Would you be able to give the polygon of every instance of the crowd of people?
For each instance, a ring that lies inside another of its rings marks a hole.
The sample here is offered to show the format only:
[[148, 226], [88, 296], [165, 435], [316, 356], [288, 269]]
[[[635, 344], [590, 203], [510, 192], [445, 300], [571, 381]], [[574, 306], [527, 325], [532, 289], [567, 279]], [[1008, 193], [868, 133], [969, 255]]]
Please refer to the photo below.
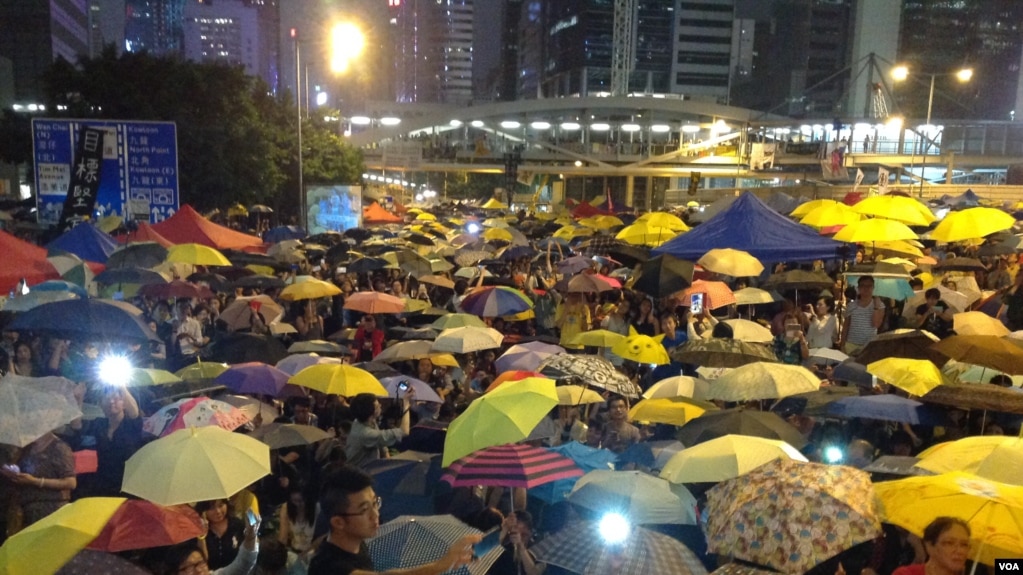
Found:
[[[907, 271], [905, 280], [924, 297], [919, 305], [875, 294], [876, 280], [869, 271], [850, 276], [850, 269], [875, 263], [867, 245], [848, 261], [776, 262], [760, 277], [731, 277], [705, 272], [705, 279], [725, 282], [731, 290], [761, 286], [773, 274], [798, 268], [828, 274], [831, 287], [780, 291], [773, 303], [700, 307], [680, 294], [657, 297], [632, 288], [634, 272], [603, 253], [588, 258], [588, 265], [572, 274], [559, 268], [559, 250], [532, 247], [524, 256], [502, 257], [499, 244], [491, 244], [489, 258], [475, 266], [476, 275], [437, 271], [452, 287], [424, 282], [397, 266], [356, 273], [313, 255], [277, 268], [281, 285], [290, 285], [303, 275], [336, 284], [341, 294], [312, 301], [282, 302], [282, 317], [265, 317], [257, 312], [245, 328], [229, 327], [219, 316], [236, 298], [263, 294], [278, 302], [280, 288], [214, 286], [214, 297], [168, 300], [142, 296], [130, 298], [159, 340], [146, 343], [102, 342], [6, 330], [0, 342], [0, 371], [25, 377], [63, 376], [74, 382], [77, 401], [98, 406], [102, 412], [47, 434], [20, 450], [2, 446], [0, 475], [3, 534], [11, 535], [77, 498], [120, 495], [126, 461], [153, 437], [143, 431], [143, 420], [169, 401], [154, 388], [110, 387], [97, 380], [98, 361], [111, 353], [127, 354], [133, 366], [175, 371], [199, 361], [218, 361], [215, 343], [235, 330], [293, 342], [329, 340], [343, 345], [333, 354], [346, 363], [393, 371], [429, 384], [443, 403], [426, 403], [409, 394], [401, 399], [362, 394], [348, 397], [312, 392], [284, 399], [260, 397], [278, 410], [277, 421], [315, 426], [329, 432], [330, 438], [314, 445], [273, 450], [272, 473], [231, 498], [194, 503], [204, 522], [204, 536], [176, 546], [126, 554], [132, 561], [154, 573], [258, 573], [361, 574], [375, 571], [365, 544], [379, 529], [382, 506], [389, 505], [374, 491], [374, 465], [404, 450], [420, 448], [415, 429], [444, 429], [503, 374], [496, 361], [510, 345], [533, 341], [556, 343], [569, 352], [603, 355], [641, 391], [672, 375], [714, 378], [714, 368], [675, 360], [665, 365], [640, 364], [601, 348], [578, 344], [578, 335], [600, 329], [616, 334], [654, 336], [671, 356], [691, 341], [735, 337], [730, 319], [758, 321], [773, 339], [762, 344], [782, 363], [809, 367], [824, 387], [853, 387], [860, 396], [896, 392], [882, 381], [849, 381], [835, 375], [840, 359], [812, 353], [826, 348], [854, 358], [881, 333], [905, 328], [926, 330], [941, 339], [954, 335], [953, 308], [937, 287], [924, 288], [926, 266]], [[775, 411], [807, 440], [801, 451], [811, 461], [827, 461], [825, 447], [840, 446], [844, 464], [862, 468], [884, 455], [912, 456], [935, 444], [971, 435], [1018, 435], [1020, 416], [949, 408], [941, 426], [817, 417], [783, 402], [758, 401], [744, 407]], [[588, 513], [562, 502], [542, 503], [521, 489], [452, 488], [440, 482], [431, 493], [436, 514], [449, 513], [483, 532], [498, 530], [505, 551], [490, 573], [562, 573], [564, 569], [538, 561], [529, 547]], [[461, 301], [481, 284], [518, 288], [532, 303], [531, 314], [482, 318], [505, 337], [501, 348], [459, 355], [457, 365], [435, 365], [429, 357], [391, 363], [389, 368], [373, 361], [387, 348], [446, 314], [463, 313]], [[957, 518], [942, 518], [919, 537], [887, 525], [883, 535], [820, 566], [817, 572], [880, 575], [961, 575], [968, 557], [969, 525]], [[560, 405], [549, 413], [550, 431], [527, 439], [537, 446], [560, 446], [574, 441], [621, 456], [638, 443], [676, 438], [677, 426], [630, 421], [629, 412], [636, 399], [597, 389], [605, 401], [590, 406]], [[1011, 331], [1023, 329], [1023, 280], [1018, 257], [1013, 253], [982, 258], [985, 269], [944, 275], [943, 290], [976, 290], [971, 308], [989, 302]], [[365, 292], [385, 293], [406, 300], [425, 300], [427, 311], [369, 315], [345, 307], [348, 297]], [[440, 559], [403, 573], [440, 573], [472, 562], [479, 535], [459, 538]], [[620, 286], [596, 294], [566, 290], [563, 281], [578, 273], [620, 278]], [[698, 525], [671, 530], [713, 570], [720, 558], [708, 554]], [[937, 263], [971, 255], [974, 249], [932, 245], [923, 253]], [[95, 449], [98, 460], [95, 472], [76, 475], [73, 451]], [[1012, 387], [1012, 379], [995, 372], [989, 384]], [[273, 324], [289, 324], [295, 330], [275, 335]], [[254, 421], [237, 430], [246, 434], [265, 421]], [[513, 224], [522, 227], [532, 219], [522, 212]], [[263, 520], [257, 525], [245, 519], [249, 509]], [[704, 487], [692, 488], [702, 508]], [[630, 462], [619, 468], [655, 469]]]

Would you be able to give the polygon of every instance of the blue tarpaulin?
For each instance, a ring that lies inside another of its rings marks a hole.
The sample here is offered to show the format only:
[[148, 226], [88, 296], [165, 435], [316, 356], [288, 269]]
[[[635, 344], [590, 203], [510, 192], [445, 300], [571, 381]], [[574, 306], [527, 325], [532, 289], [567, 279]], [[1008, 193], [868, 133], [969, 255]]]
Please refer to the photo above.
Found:
[[823, 237], [809, 227], [796, 223], [771, 209], [750, 192], [746, 192], [725, 209], [702, 224], [653, 250], [653, 255], [670, 254], [677, 258], [695, 261], [711, 249], [728, 248], [746, 251], [762, 262], [793, 262], [840, 258], [840, 249], [847, 244]]
[[73, 254], [87, 261], [105, 263], [110, 254], [120, 246], [111, 236], [99, 230], [92, 225], [84, 222], [60, 236], [46, 246], [49, 251], [55, 249]]

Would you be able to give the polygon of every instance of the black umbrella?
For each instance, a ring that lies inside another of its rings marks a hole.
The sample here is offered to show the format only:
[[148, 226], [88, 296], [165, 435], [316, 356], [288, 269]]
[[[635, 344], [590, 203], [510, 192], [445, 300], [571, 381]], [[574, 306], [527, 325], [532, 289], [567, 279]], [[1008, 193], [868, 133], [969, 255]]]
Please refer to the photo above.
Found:
[[432, 247], [432, 246], [436, 245], [434, 241], [424, 235], [415, 233], [409, 233], [405, 235], [404, 234], [403, 239], [413, 244]]
[[137, 268], [149, 268], [154, 267], [164, 262], [167, 256], [168, 250], [160, 244], [153, 242], [140, 242], [129, 244], [113, 252], [106, 262], [107, 269], [136, 267]]
[[238, 288], [251, 288], [264, 290], [269, 289], [280, 289], [285, 287], [285, 282], [278, 277], [258, 274], [239, 278], [232, 283], [232, 286]]
[[236, 266], [256, 265], [265, 266], [280, 270], [287, 269], [289, 265], [267, 255], [245, 252], [237, 250], [223, 250], [222, 253], [230, 262]]
[[193, 273], [185, 279], [190, 282], [197, 283], [202, 282], [207, 284], [213, 289], [217, 291], [226, 291], [231, 288], [229, 280], [223, 275], [207, 272], [203, 273]]
[[769, 345], [753, 343], [729, 338], [710, 337], [712, 338], [691, 340], [673, 350], [670, 355], [671, 359], [679, 362], [708, 367], [721, 367], [736, 368], [750, 363], [761, 362], [777, 362], [777, 357]]
[[939, 341], [937, 337], [924, 330], [916, 329], [912, 330], [900, 330], [878, 334], [857, 354], [856, 362], [866, 365], [885, 358], [894, 357], [929, 360], [940, 368], [949, 360], [943, 354], [933, 349], [933, 345]]
[[653, 258], [643, 263], [637, 278], [633, 285], [634, 289], [658, 298], [665, 297], [684, 290], [691, 286], [694, 270], [694, 263], [679, 259], [668, 254], [664, 254]]
[[419, 328], [419, 329], [407, 327], [395, 327], [387, 330], [386, 334], [388, 339], [405, 341], [416, 340], [435, 340], [439, 334], [439, 332], [430, 328]]
[[345, 236], [338, 232], [332, 231], [327, 231], [304, 238], [307, 242], [319, 244], [327, 246], [333, 246], [343, 241]]
[[106, 270], [95, 277], [95, 282], [107, 285], [124, 284], [136, 284], [140, 285], [153, 284], [168, 283], [167, 279], [159, 273], [149, 269], [134, 267], [126, 267], [124, 268], [115, 268]]
[[139, 316], [126, 309], [121, 302], [110, 302], [100, 299], [76, 299], [43, 304], [18, 315], [5, 329], [9, 330], [52, 334], [72, 339], [76, 338], [112, 341], [161, 341], [158, 337]]
[[369, 372], [379, 379], [382, 378], [397, 376], [402, 375], [387, 363], [371, 361], [353, 364], [353, 366]]
[[767, 290], [773, 289], [777, 291], [788, 290], [817, 289], [826, 289], [830, 288], [834, 285], [834, 281], [827, 274], [822, 271], [789, 270], [769, 276], [761, 288]]
[[518, 246], [512, 246], [506, 249], [501, 253], [501, 257], [505, 260], [513, 260], [525, 257], [531, 257], [536, 254], [536, 250], [529, 246], [520, 245]]
[[367, 273], [378, 270], [383, 269], [388, 265], [387, 261], [381, 258], [369, 257], [364, 257], [352, 262], [346, 266], [348, 273]]
[[345, 237], [351, 238], [358, 241], [364, 241], [369, 239], [373, 235], [372, 231], [362, 228], [351, 228], [344, 231], [342, 235]]
[[987, 268], [983, 263], [976, 259], [963, 257], [957, 257], [946, 259], [934, 266], [934, 270], [943, 272], [950, 271], [960, 271], [964, 272], [979, 271], [985, 271]]
[[691, 447], [703, 442], [730, 434], [754, 436], [772, 439], [782, 440], [799, 449], [805, 446], [808, 442], [796, 428], [774, 413], [738, 408], [706, 413], [688, 422], [679, 429], [678, 438], [684, 445]]
[[272, 365], [288, 356], [288, 351], [280, 341], [271, 336], [236, 332], [219, 334], [209, 346], [209, 356], [211, 360], [230, 364], [252, 362], [262, 362]]
[[332, 265], [337, 265], [342, 262], [346, 262], [349, 258], [351, 246], [346, 242], [341, 242], [328, 249], [324, 256], [327, 261]]
[[609, 249], [607, 255], [622, 263], [627, 266], [632, 267], [640, 263], [648, 260], [650, 256], [650, 250], [644, 247], [630, 245], [620, 241], [618, 246]]

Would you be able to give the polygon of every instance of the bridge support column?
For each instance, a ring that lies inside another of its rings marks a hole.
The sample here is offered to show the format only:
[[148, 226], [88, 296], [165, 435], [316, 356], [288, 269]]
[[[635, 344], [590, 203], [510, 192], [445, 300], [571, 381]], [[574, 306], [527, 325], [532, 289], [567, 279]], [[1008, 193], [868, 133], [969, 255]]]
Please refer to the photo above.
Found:
[[946, 184], [951, 185], [953, 182], [954, 158], [954, 153], [950, 152], [947, 157], [946, 172]]
[[647, 212], [652, 211], [652, 207], [654, 190], [654, 178], [651, 176], [646, 177], [645, 209]]
[[632, 207], [634, 199], [635, 177], [631, 175], [626, 177], [626, 186], [625, 205]]

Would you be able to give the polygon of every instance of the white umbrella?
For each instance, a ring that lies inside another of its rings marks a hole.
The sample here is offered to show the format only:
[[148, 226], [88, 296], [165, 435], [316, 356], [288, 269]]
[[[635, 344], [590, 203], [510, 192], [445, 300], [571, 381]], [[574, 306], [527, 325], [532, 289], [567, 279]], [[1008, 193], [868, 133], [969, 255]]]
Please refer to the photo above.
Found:
[[730, 319], [723, 322], [731, 327], [733, 331], [733, 339], [745, 341], [753, 343], [768, 343], [773, 342], [774, 337], [770, 330], [758, 323], [749, 320], [741, 319]]
[[275, 367], [290, 375], [294, 375], [309, 366], [321, 364], [339, 364], [343, 363], [341, 359], [337, 358], [322, 357], [315, 353], [307, 353], [305, 354], [299, 354], [291, 355], [279, 361]]
[[643, 397], [648, 399], [684, 397], [703, 400], [709, 388], [709, 382], [703, 379], [686, 376], [674, 376], [658, 381], [645, 392], [643, 393]]
[[803, 366], [758, 362], [739, 367], [711, 382], [707, 394], [707, 398], [735, 402], [765, 399], [774, 399], [817, 390], [820, 386], [820, 379]]
[[773, 292], [761, 289], [748, 287], [733, 292], [737, 305], [752, 305], [770, 303], [781, 300], [780, 296]]
[[814, 348], [810, 350], [810, 361], [816, 363], [828, 363], [830, 362], [841, 363], [850, 357], [839, 350], [828, 348]]
[[66, 378], [58, 377], [33, 378], [10, 374], [0, 380], [0, 444], [24, 447], [45, 434], [61, 427], [82, 415], [73, 394], [73, 383]]
[[469, 326], [467, 327], [454, 328], [441, 332], [433, 343], [432, 349], [434, 352], [467, 353], [489, 349], [499, 348], [503, 342], [504, 334], [492, 328], [482, 328]]

